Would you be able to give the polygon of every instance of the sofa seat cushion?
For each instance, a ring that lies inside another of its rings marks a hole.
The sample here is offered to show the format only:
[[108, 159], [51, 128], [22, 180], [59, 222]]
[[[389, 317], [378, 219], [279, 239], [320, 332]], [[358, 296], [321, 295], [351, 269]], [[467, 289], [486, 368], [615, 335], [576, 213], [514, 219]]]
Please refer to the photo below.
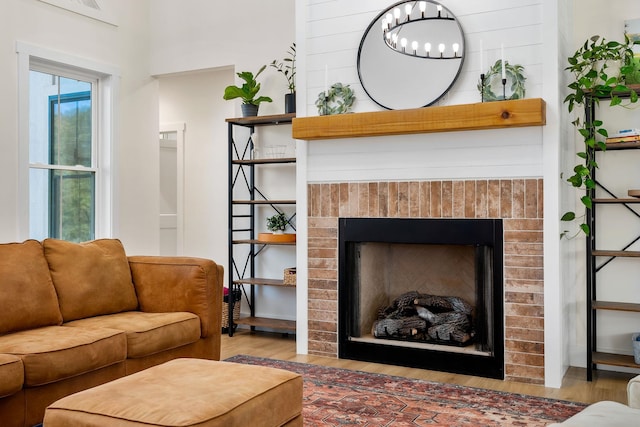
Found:
[[24, 366], [20, 357], [14, 355], [4, 354], [0, 354], [0, 398], [13, 394], [21, 390], [24, 382]]
[[22, 243], [14, 243], [0, 244], [0, 335], [16, 331], [46, 326], [61, 325], [62, 317], [59, 307], [56, 293], [45, 257], [42, 245], [37, 240], [28, 240]]
[[44, 252], [58, 297], [61, 313], [65, 322], [94, 316], [134, 310], [139, 307], [128, 261], [122, 243], [116, 239], [103, 239], [80, 243], [76, 243], [54, 239], [45, 239], [43, 242]]
[[24, 382], [26, 387], [34, 387], [69, 378], [102, 368], [126, 360], [126, 336], [122, 331], [104, 328], [98, 329], [71, 328], [62, 326], [51, 326], [26, 331], [22, 331], [0, 337], [0, 353], [12, 354], [20, 357], [24, 365]]
[[201, 335], [199, 318], [195, 314], [184, 312], [150, 313], [134, 311], [88, 318], [66, 323], [64, 326], [88, 328], [99, 328], [103, 327], [125, 331], [127, 339], [127, 358], [139, 358], [186, 345], [197, 341]]

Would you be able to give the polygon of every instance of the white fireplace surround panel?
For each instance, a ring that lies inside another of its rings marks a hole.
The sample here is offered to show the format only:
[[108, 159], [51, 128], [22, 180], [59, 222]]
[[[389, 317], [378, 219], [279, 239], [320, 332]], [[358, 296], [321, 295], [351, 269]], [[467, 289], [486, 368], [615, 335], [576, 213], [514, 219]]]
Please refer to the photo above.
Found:
[[308, 142], [308, 182], [355, 181], [476, 179], [488, 178], [539, 177], [543, 175], [542, 158], [542, 127], [527, 127], [506, 129], [424, 134], [387, 137], [357, 138]]
[[[455, 88], [441, 104], [446, 105], [478, 102], [478, 93], [475, 87], [479, 72], [479, 40], [495, 48], [485, 56], [485, 64], [494, 62], [501, 42], [505, 42], [505, 51], [511, 62], [524, 65], [528, 72], [527, 97], [540, 97], [547, 103], [547, 125], [542, 127], [461, 132], [442, 134], [298, 142], [298, 207], [306, 210], [307, 197], [304, 183], [391, 180], [439, 180], [498, 178], [503, 177], [544, 178], [545, 218], [560, 218], [560, 204], [566, 205], [568, 196], [559, 180], [562, 158], [560, 144], [561, 136], [570, 135], [568, 120], [560, 120], [563, 94], [557, 89], [565, 86], [558, 71], [563, 68], [559, 61], [570, 54], [572, 37], [571, 28], [574, 12], [572, 3], [543, 0], [505, 2], [494, 0], [471, 2], [459, 0], [442, 0], [443, 4], [455, 12], [463, 25], [469, 49], [463, 72]], [[376, 109], [359, 88], [354, 58], [362, 31], [379, 10], [396, 2], [391, 0], [373, 0], [368, 2], [296, 0], [296, 40], [300, 59], [298, 67], [299, 87], [307, 89], [298, 93], [298, 117], [317, 115], [314, 100], [322, 90], [327, 67], [329, 82], [341, 81], [354, 87], [358, 98], [354, 112], [372, 111]], [[575, 282], [575, 254], [571, 247], [561, 250], [557, 237], [560, 229], [558, 221], [545, 221], [545, 307], [545, 321], [560, 327], [545, 330], [545, 386], [560, 387], [563, 374], [569, 363], [567, 340], [574, 339], [569, 332], [573, 320], [563, 314], [568, 290], [560, 288], [560, 283]], [[297, 305], [298, 327], [298, 352], [306, 353], [306, 292], [299, 288]], [[306, 266], [306, 218], [302, 215], [299, 219], [298, 265]], [[305, 283], [306, 272], [303, 267], [299, 272], [299, 283]]]

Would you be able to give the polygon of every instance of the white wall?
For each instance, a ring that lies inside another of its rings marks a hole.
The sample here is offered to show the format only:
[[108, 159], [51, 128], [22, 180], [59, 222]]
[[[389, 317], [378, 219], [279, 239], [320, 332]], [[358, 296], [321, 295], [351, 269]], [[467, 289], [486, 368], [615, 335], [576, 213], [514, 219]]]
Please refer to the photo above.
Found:
[[[522, 64], [526, 69], [528, 97], [540, 97], [542, 92], [541, 69], [543, 60], [542, 39], [543, 8], [541, 0], [514, 0], [507, 9], [503, 0], [488, 0], [472, 2], [460, 0], [445, 0], [440, 2], [453, 12], [461, 23], [465, 36], [467, 56], [460, 76], [451, 91], [440, 103], [442, 105], [481, 102], [476, 86], [480, 72], [480, 40], [482, 40], [486, 68], [500, 58], [500, 46], [504, 43], [505, 59], [513, 64]], [[328, 83], [340, 82], [351, 85], [356, 93], [355, 111], [373, 111], [382, 109], [367, 97], [359, 82], [356, 63], [357, 52], [362, 35], [369, 24], [382, 10], [397, 2], [386, 0], [376, 0], [364, 2], [351, 2], [343, 0], [327, 1], [308, 0], [298, 2], [307, 6], [307, 14], [304, 22], [297, 23], [305, 26], [306, 36], [307, 115], [318, 115], [314, 103], [319, 93], [324, 90], [325, 65], [328, 69]], [[398, 76], [398, 85], [403, 83], [402, 76]], [[429, 81], [425, 75], [425, 84]]]
[[226, 186], [227, 154], [226, 123], [223, 119], [215, 120], [216, 117], [225, 117], [233, 114], [233, 104], [218, 101], [219, 95], [225, 86], [233, 82], [232, 70], [218, 70], [189, 73], [159, 78], [160, 123], [186, 123], [186, 129], [184, 139], [184, 254], [188, 256], [199, 256], [213, 259], [226, 266], [227, 252], [227, 195]]
[[[545, 176], [551, 177], [546, 183], [546, 206], [554, 202], [558, 207], [553, 214], [574, 209], [572, 190], [562, 182], [561, 174], [566, 168], [566, 158], [572, 156], [567, 151], [573, 136], [573, 128], [566, 109], [560, 103], [567, 93], [567, 75], [558, 71], [562, 68], [568, 55], [569, 45], [572, 39], [572, 27], [574, 20], [573, 5], [569, 2], [559, 2], [556, 6], [554, 0], [547, 0], [546, 3], [557, 11], [557, 21], [550, 24], [557, 29], [556, 33], [557, 41], [556, 60], [545, 68], [545, 77], [556, 80], [556, 109], [555, 120], [560, 121], [552, 135], [545, 135], [545, 152], [549, 158], [545, 163], [548, 170]], [[575, 242], [564, 239], [559, 241], [559, 245], [554, 244], [551, 249], [545, 248], [545, 257], [558, 258], [560, 269], [551, 272], [561, 285], [545, 293], [545, 306], [550, 306], [560, 313], [556, 328], [546, 328], [545, 332], [552, 342], [561, 342], [562, 346], [546, 346], [546, 353], [552, 357], [545, 360], [545, 365], [551, 360], [557, 368], [559, 364], [563, 371], [570, 365], [570, 337], [576, 333], [573, 331], [575, 315], [575, 288], [580, 285], [575, 279], [576, 267]], [[545, 233], [549, 236], [558, 236], [562, 229], [558, 221], [545, 221]], [[545, 281], [550, 272], [545, 271]]]
[[545, 284], [544, 301], [545, 323], [545, 385], [559, 388], [568, 365], [569, 344], [567, 339], [569, 324], [568, 313], [565, 307], [568, 302], [564, 292], [567, 282], [563, 280], [569, 270], [570, 274], [575, 263], [563, 261], [569, 251], [562, 247], [558, 239], [560, 227], [559, 221], [560, 211], [561, 190], [567, 187], [558, 182], [561, 172], [561, 155], [562, 137], [568, 125], [567, 120], [563, 120], [561, 103], [563, 98], [561, 87], [566, 86], [562, 74], [558, 72], [566, 56], [563, 43], [572, 23], [572, 16], [568, 3], [551, 0], [542, 1], [544, 21], [541, 28], [543, 57], [541, 72], [543, 87], [542, 96], [547, 103], [547, 124], [543, 129], [543, 155], [542, 159], [544, 183], [544, 278]]
[[[376, 138], [363, 138], [309, 143], [308, 171], [309, 181], [324, 181], [349, 178], [359, 180], [384, 179], [399, 179], [470, 178], [503, 176], [534, 177], [542, 175], [542, 130], [529, 128], [495, 132], [484, 131], [441, 134], [429, 134], [398, 138], [391, 146]], [[457, 16], [465, 34], [466, 56], [460, 76], [449, 93], [437, 104], [444, 105], [481, 102], [476, 87], [480, 73], [480, 40], [482, 40], [486, 67], [500, 58], [500, 47], [504, 44], [505, 59], [512, 64], [521, 64], [526, 68], [526, 97], [542, 97], [543, 35], [543, 4], [541, 0], [520, 0], [511, 2], [507, 10], [500, 1], [467, 2], [459, 0], [441, 1]], [[358, 79], [356, 61], [360, 40], [369, 23], [385, 8], [396, 2], [381, 0], [358, 3], [339, 0], [331, 2], [309, 1], [307, 19], [306, 70], [307, 84], [306, 115], [318, 115], [314, 102], [319, 92], [324, 91], [325, 69], [329, 70], [329, 84], [337, 81], [351, 85], [357, 97], [352, 111], [375, 111], [383, 109], [368, 98]], [[403, 84], [402, 76], [398, 76], [398, 81], [389, 84]]]
[[[157, 254], [159, 250], [158, 190], [158, 143], [159, 105], [163, 106], [162, 119], [170, 122], [183, 121], [187, 122], [185, 234], [185, 253], [196, 256], [210, 257], [226, 265], [226, 206], [227, 182], [226, 167], [227, 139], [225, 118], [240, 115], [240, 101], [222, 101], [224, 86], [233, 83], [233, 69], [255, 71], [261, 65], [283, 58], [294, 37], [294, 1], [270, 0], [241, 0], [232, 2], [147, 0], [112, 0], [108, 2], [119, 25], [114, 26], [35, 0], [5, 0], [0, 5], [0, 88], [5, 100], [0, 107], [0, 128], [4, 132], [0, 144], [0, 201], [0, 241], [18, 241], [17, 222], [18, 106], [16, 41], [21, 41], [113, 66], [120, 70], [118, 101], [114, 108], [116, 117], [115, 140], [115, 236], [123, 240], [129, 254]], [[273, 97], [274, 103], [261, 105], [261, 114], [283, 113], [287, 81], [271, 67], [260, 77], [264, 94]], [[186, 107], [183, 111], [177, 111], [159, 96], [159, 84], [156, 75], [163, 75], [165, 93]], [[169, 74], [204, 69], [212, 72], [173, 80], [164, 77]]]
[[[159, 115], [158, 80], [151, 75], [236, 65], [241, 70], [252, 70], [277, 58], [282, 58], [294, 38], [293, 1], [266, 1], [250, 0], [226, 3], [203, 1], [178, 2], [162, 0], [146, 1], [113, 0], [109, 2], [119, 25], [114, 26], [35, 0], [5, 0], [0, 6], [3, 25], [0, 26], [0, 88], [5, 97], [0, 110], [0, 128], [4, 131], [0, 146], [0, 179], [3, 183], [0, 189], [0, 241], [17, 241], [17, 165], [18, 161], [17, 64], [15, 45], [17, 40], [117, 67], [120, 71], [119, 102], [116, 106], [115, 165], [115, 235], [123, 240], [129, 253], [158, 253], [158, 146], [157, 142]], [[207, 238], [216, 233], [212, 224], [226, 224], [226, 208], [211, 208], [211, 194], [226, 194], [226, 165], [210, 168], [207, 157], [194, 154], [187, 166], [187, 170], [215, 170], [211, 183], [223, 183], [221, 187], [207, 187], [199, 197], [192, 196], [187, 200], [186, 214], [191, 221], [186, 226], [192, 237], [203, 229]], [[213, 109], [201, 111], [201, 116], [210, 119], [201, 130], [191, 129], [192, 134], [199, 134], [208, 139], [199, 143], [208, 148], [212, 159], [226, 159], [226, 129], [223, 118], [239, 115], [239, 101], [222, 101], [223, 86], [230, 83], [228, 77], [223, 84], [217, 81], [204, 88]], [[261, 114], [283, 112], [286, 80], [269, 67], [262, 77], [264, 93], [274, 98], [273, 104], [263, 104]], [[216, 244], [206, 239], [188, 238], [191, 246], [185, 248], [186, 252], [203, 257], [225, 253], [226, 236]], [[247, 10], [252, 10], [259, 20], [253, 19], [242, 25]], [[203, 200], [209, 203], [205, 206], [199, 205]]]
[[4, 0], [0, 6], [0, 88], [4, 101], [0, 107], [0, 128], [3, 134], [0, 144], [0, 201], [0, 241], [14, 241], [20, 238], [17, 233], [18, 171], [18, 86], [16, 42], [20, 41], [112, 66], [120, 70], [119, 96], [115, 111], [117, 125], [114, 137], [116, 186], [115, 235], [123, 240], [128, 253], [156, 253], [158, 244], [157, 231], [157, 170], [157, 118], [158, 104], [156, 82], [148, 74], [149, 36], [148, 1], [112, 0], [110, 4], [118, 21], [117, 27], [35, 0]]
[[[181, 72], [231, 66], [237, 71], [250, 71], [255, 73], [261, 65], [268, 64], [274, 59], [282, 60], [295, 37], [294, 28], [294, 0], [237, 0], [231, 1], [191, 0], [186, 1], [164, 0], [152, 0], [151, 5], [151, 59], [150, 70], [153, 75], [164, 75]], [[258, 79], [262, 85], [261, 94], [272, 97], [275, 102], [260, 104], [260, 115], [284, 113], [284, 97], [287, 87], [285, 78], [274, 69], [269, 67]], [[236, 108], [234, 117], [240, 116], [240, 100], [231, 101]], [[215, 97], [222, 97], [222, 91]]]

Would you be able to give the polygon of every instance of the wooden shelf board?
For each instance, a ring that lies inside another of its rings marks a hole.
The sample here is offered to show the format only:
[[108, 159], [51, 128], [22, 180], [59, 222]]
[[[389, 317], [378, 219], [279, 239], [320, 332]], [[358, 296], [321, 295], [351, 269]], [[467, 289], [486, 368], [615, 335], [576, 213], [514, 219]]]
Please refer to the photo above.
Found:
[[234, 284], [262, 285], [270, 286], [287, 287], [291, 287], [295, 288], [297, 286], [294, 284], [284, 284], [284, 279], [278, 279], [256, 278], [242, 278], [244, 279], [234, 280]]
[[640, 203], [640, 198], [597, 198], [592, 200], [593, 203], [606, 204], [615, 204], [636, 203]]
[[[627, 97], [631, 94], [630, 93], [629, 91], [613, 91], [613, 94], [617, 95], [621, 97]], [[637, 92], [639, 92], [640, 90], [640, 84], [636, 83], [632, 84], [625, 85], [629, 88]], [[589, 91], [585, 91], [585, 96], [594, 97], [595, 97], [590, 89]], [[600, 96], [597, 98], [604, 99], [609, 99], [611, 98], [610, 94], [609, 96]]]
[[239, 325], [246, 325], [258, 327], [267, 328], [290, 331], [296, 332], [296, 322], [288, 320], [278, 319], [259, 317], [241, 317], [233, 322]]
[[640, 257], [640, 251], [626, 251], [606, 250], [593, 250], [592, 253], [593, 256], [598, 256], [619, 257]]
[[307, 140], [362, 137], [473, 130], [492, 129], [511, 127], [540, 126], [546, 123], [545, 101], [539, 98], [444, 106], [436, 106], [413, 109], [356, 113], [322, 116], [303, 117], [293, 119], [292, 132], [293, 138]]
[[296, 204], [296, 200], [233, 200], [231, 203], [241, 205], [279, 205], [292, 204]]
[[286, 245], [295, 246], [297, 242], [267, 242], [254, 239], [243, 239], [241, 240], [235, 240], [231, 242], [234, 244], [255, 244], [274, 245]]
[[640, 141], [625, 141], [627, 142], [609, 143], [606, 144], [607, 150], [629, 149], [640, 148]]
[[593, 352], [592, 357], [593, 364], [594, 363], [615, 366], [629, 367], [636, 368], [640, 368], [640, 365], [636, 364], [633, 356], [607, 353], [597, 352]]
[[295, 163], [297, 159], [294, 157], [289, 158], [268, 158], [260, 159], [238, 160], [233, 160], [232, 163], [242, 165], [253, 165], [276, 164], [286, 164]]
[[640, 312], [640, 304], [632, 303], [619, 302], [597, 301], [593, 301], [592, 306], [594, 309], [605, 310], [625, 311], [630, 312]]
[[248, 126], [253, 125], [264, 125], [268, 124], [289, 123], [296, 117], [296, 113], [291, 113], [287, 114], [270, 115], [247, 117], [231, 118], [227, 118], [226, 122], [235, 124]]

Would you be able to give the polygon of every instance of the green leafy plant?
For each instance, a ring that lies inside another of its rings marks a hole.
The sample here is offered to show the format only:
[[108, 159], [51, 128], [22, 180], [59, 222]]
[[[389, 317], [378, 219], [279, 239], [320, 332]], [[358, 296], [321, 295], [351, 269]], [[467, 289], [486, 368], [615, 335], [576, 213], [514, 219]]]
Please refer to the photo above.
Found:
[[[596, 35], [587, 40], [568, 60], [569, 66], [565, 69], [572, 72], [575, 78], [568, 86], [571, 91], [564, 100], [571, 114], [576, 107], [587, 108], [592, 101], [597, 106], [602, 98], [610, 100], [609, 105], [627, 107], [639, 101], [637, 91], [627, 85], [627, 79], [637, 71], [633, 59], [633, 45], [639, 42], [632, 42], [625, 36], [625, 42], [608, 41]], [[598, 167], [595, 156], [595, 150], [606, 151], [606, 144], [604, 139], [608, 137], [608, 132], [602, 120], [587, 121], [578, 117], [572, 123], [583, 138], [584, 148], [576, 153], [580, 161], [573, 169], [572, 174], [567, 180], [574, 188], [586, 190], [586, 194], [580, 199], [585, 209], [591, 209], [596, 183], [591, 171]], [[561, 221], [574, 221], [577, 217], [575, 212], [567, 212], [561, 217]], [[584, 234], [590, 235], [590, 226], [583, 222], [579, 227]], [[566, 235], [567, 231], [563, 231], [562, 236]]]
[[294, 93], [296, 89], [295, 77], [296, 75], [296, 45], [294, 41], [287, 52], [288, 56], [284, 58], [282, 62], [278, 62], [275, 58], [269, 65], [274, 68], [279, 72], [283, 74], [287, 81], [290, 93]]
[[236, 73], [238, 77], [246, 82], [240, 87], [233, 85], [226, 87], [224, 93], [223, 97], [225, 100], [229, 100], [237, 98], [241, 98], [243, 104], [255, 105], [256, 106], [263, 102], [272, 102], [272, 98], [265, 96], [261, 96], [257, 97], [257, 95], [260, 90], [261, 86], [256, 79], [262, 73], [266, 67], [264, 64], [255, 75], [251, 72], [240, 72]]
[[[626, 79], [626, 83], [629, 84], [640, 84], [640, 60], [637, 56], [633, 58], [632, 64], [633, 68], [631, 72], [627, 75]], [[640, 43], [640, 38], [639, 41]]]
[[267, 218], [267, 226], [268, 230], [273, 231], [271, 232], [284, 231], [288, 223], [288, 219], [285, 213], [280, 212]]

